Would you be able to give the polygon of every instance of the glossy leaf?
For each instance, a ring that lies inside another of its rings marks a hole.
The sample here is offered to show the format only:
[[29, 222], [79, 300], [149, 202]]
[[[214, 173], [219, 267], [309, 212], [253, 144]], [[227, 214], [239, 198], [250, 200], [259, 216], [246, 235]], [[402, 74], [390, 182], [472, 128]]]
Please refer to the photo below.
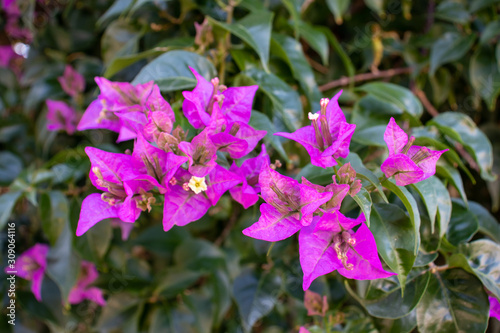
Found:
[[480, 43], [484, 44], [488, 43], [492, 39], [499, 36], [500, 34], [500, 22], [498, 21], [491, 21], [484, 29], [480, 37]]
[[367, 93], [379, 100], [393, 104], [401, 113], [405, 112], [416, 118], [420, 118], [423, 112], [423, 106], [417, 97], [409, 90], [401, 86], [390, 83], [377, 82], [362, 85], [358, 89]]
[[434, 182], [440, 182], [435, 177], [431, 177], [427, 179], [411, 185], [413, 187], [417, 190], [425, 205], [427, 209], [427, 212], [431, 222], [431, 229], [434, 233], [434, 226], [437, 213], [438, 209], [438, 202], [435, 190], [434, 189]]
[[484, 8], [491, 5], [499, 3], [499, 0], [473, 0], [470, 4], [469, 10], [472, 12], [475, 12]]
[[324, 34], [327, 38], [330, 44], [333, 48], [338, 56], [340, 57], [342, 62], [344, 65], [347, 75], [352, 78], [355, 73], [355, 68], [353, 64], [351, 59], [344, 49], [344, 48], [340, 43], [336, 37], [331, 30], [326, 27], [322, 27], [318, 29], [320, 29]]
[[46, 273], [58, 286], [63, 298], [62, 302], [66, 304], [69, 293], [71, 289], [75, 284], [80, 270], [80, 260], [73, 254], [72, 247], [72, 235], [70, 232], [69, 224], [66, 224], [58, 239], [53, 247], [51, 247], [47, 256], [47, 266]]
[[257, 84], [259, 85], [259, 90], [263, 92], [272, 102], [274, 109], [273, 114], [279, 117], [290, 131], [294, 131], [300, 127], [301, 127], [303, 116], [303, 110], [298, 93], [294, 90], [278, 77], [273, 74], [267, 73], [256, 68], [253, 68], [243, 72], [243, 74], [253, 80]]
[[51, 245], [55, 245], [55, 244], [64, 228], [68, 224], [69, 212], [69, 203], [65, 195], [59, 191], [50, 191], [50, 192], [42, 194], [40, 198], [40, 212], [43, 231], [48, 238]]
[[471, 213], [476, 217], [478, 224], [480, 232], [488, 236], [492, 239], [498, 243], [500, 243], [500, 225], [498, 221], [490, 213], [487, 209], [478, 203], [471, 201], [468, 207]]
[[21, 195], [23, 193], [20, 191], [16, 191], [12, 192], [8, 192], [1, 195], [0, 196], [0, 231], [1, 229], [2, 231], [10, 217], [15, 204]]
[[349, 0], [327, 0], [326, 2], [330, 10], [334, 15], [336, 23], [340, 25], [343, 21], [343, 16], [347, 10], [349, 6], [351, 1]]
[[289, 158], [282, 145], [281, 140], [279, 136], [275, 136], [274, 133], [278, 132], [274, 125], [268, 117], [263, 113], [256, 111], [252, 111], [251, 118], [249, 124], [254, 128], [258, 130], [264, 130], [268, 132], [264, 138], [264, 141], [272, 146], [280, 155], [285, 161], [289, 162]]
[[448, 63], [461, 59], [472, 46], [476, 37], [471, 34], [464, 36], [458, 33], [452, 32], [446, 32], [443, 36], [433, 43], [430, 52], [430, 75], [434, 75], [435, 71], [441, 66]]
[[20, 158], [16, 155], [8, 151], [0, 151], [0, 184], [4, 185], [8, 185], [10, 183], [19, 175], [23, 168], [23, 164]]
[[437, 18], [451, 22], [461, 24], [466, 24], [470, 19], [470, 15], [463, 3], [451, 1], [446, 1], [441, 3], [437, 6], [435, 14]]
[[350, 293], [357, 299], [370, 315], [381, 318], [385, 318], [396, 319], [404, 317], [411, 313], [413, 309], [417, 306], [425, 292], [430, 278], [430, 272], [424, 272], [421, 270], [415, 270], [410, 273], [406, 282], [404, 296], [402, 296], [402, 291], [398, 280], [395, 276], [384, 279], [370, 281], [364, 298], [359, 297], [350, 289]]
[[310, 46], [310, 47], [320, 55], [323, 65], [328, 65], [329, 50], [328, 41], [325, 35], [322, 30], [315, 27], [303, 21], [298, 21], [298, 30], [300, 35]]
[[475, 274], [481, 281], [485, 287], [487, 289], [495, 296], [500, 299], [500, 245], [489, 240], [482, 239], [464, 245], [460, 247], [460, 255], [466, 259], [467, 266], [463, 268], [468, 270]]
[[409, 214], [409, 216], [414, 228], [416, 237], [415, 237], [414, 253], [416, 256], [420, 242], [419, 232], [420, 230], [420, 216], [417, 203], [413, 197], [404, 186], [398, 186], [390, 180], [385, 180], [382, 185], [392, 191], [402, 202], [406, 208]]
[[161, 91], [173, 91], [186, 89], [190, 89], [196, 85], [196, 79], [187, 66], [193, 67], [198, 73], [207, 79], [211, 79], [217, 75], [215, 69], [210, 61], [203, 57], [195, 53], [181, 50], [173, 50], [162, 55], [156, 58], [143, 68], [137, 75], [132, 82], [134, 84], [145, 83], [153, 80], [159, 86]]
[[185, 270], [181, 268], [174, 267], [170, 267], [168, 272], [164, 275], [161, 276], [161, 280], [155, 288], [153, 292], [153, 297], [158, 297], [160, 296], [170, 298], [174, 297], [179, 294], [193, 285], [201, 278], [206, 274], [200, 271]]
[[462, 179], [459, 171], [451, 166], [447, 164], [441, 165], [436, 165], [436, 174], [446, 179], [449, 183], [455, 187], [466, 204], [468, 203]]
[[380, 255], [391, 269], [398, 274], [397, 277], [402, 288], [403, 293], [407, 277], [411, 270], [416, 257], [417, 248], [416, 243], [417, 236], [413, 224], [402, 209], [393, 204], [387, 204], [382, 203], [372, 205], [370, 229], [374, 235], [378, 251]]
[[489, 315], [489, 304], [487, 296], [480, 281], [474, 276], [460, 269], [452, 269], [432, 274], [426, 291], [417, 308], [417, 319], [419, 332], [441, 332], [445, 333], [466, 332], [484, 332], [487, 326]]
[[492, 147], [490, 142], [483, 132], [478, 129], [473, 120], [464, 114], [456, 112], [444, 112], [433, 118], [429, 123], [436, 126], [442, 133], [459, 142], [471, 153], [480, 168], [482, 178], [486, 180], [494, 180], [495, 178], [491, 171], [493, 162]]
[[453, 200], [452, 209], [452, 213], [450, 221], [446, 235], [448, 241], [455, 246], [461, 243], [469, 241], [478, 230], [479, 226], [476, 218], [472, 212], [467, 209], [463, 203], [458, 200]]
[[370, 226], [370, 216], [371, 212], [372, 200], [370, 194], [365, 188], [361, 188], [360, 190], [353, 198], [356, 202], [365, 216], [367, 223], [368, 226]]
[[317, 184], [322, 185], [326, 185], [332, 183], [332, 176], [334, 175], [334, 171], [332, 169], [328, 169], [316, 166], [309, 163], [301, 169], [299, 173], [294, 178], [299, 181], [304, 177], [311, 182]]
[[315, 80], [314, 74], [304, 55], [301, 44], [293, 38], [279, 34], [273, 34], [271, 46], [273, 52], [271, 53], [275, 54], [287, 62], [292, 72], [293, 76], [299, 83], [301, 87], [308, 99], [311, 106], [311, 111], [318, 111], [320, 108], [319, 102], [322, 97]]
[[498, 59], [495, 54], [499, 50], [489, 46], [480, 46], [473, 55], [471, 60], [469, 69], [470, 81], [475, 90], [483, 99], [491, 111], [493, 111], [495, 107], [497, 98], [500, 93], [500, 69], [498, 65]]
[[233, 289], [233, 295], [238, 306], [240, 315], [243, 323], [244, 332], [249, 332], [257, 320], [258, 320], [267, 314], [273, 309], [279, 293], [281, 283], [281, 279], [277, 276], [270, 273], [265, 273], [260, 277], [254, 272], [250, 270], [245, 270], [234, 280]]
[[210, 23], [228, 31], [241, 39], [251, 47], [259, 56], [265, 70], [268, 71], [269, 52], [270, 48], [271, 31], [271, 27], [273, 19], [273, 13], [266, 11], [260, 11], [258, 12], [253, 12], [249, 14], [242, 19], [235, 23], [229, 24], [209, 18]]
[[113, 58], [109, 65], [108, 65], [104, 74], [104, 77], [109, 78], [123, 69], [143, 59], [159, 55], [165, 52], [167, 50], [160, 48], [155, 48], [146, 51], [134, 54], [121, 56], [122, 57], [117, 57]]

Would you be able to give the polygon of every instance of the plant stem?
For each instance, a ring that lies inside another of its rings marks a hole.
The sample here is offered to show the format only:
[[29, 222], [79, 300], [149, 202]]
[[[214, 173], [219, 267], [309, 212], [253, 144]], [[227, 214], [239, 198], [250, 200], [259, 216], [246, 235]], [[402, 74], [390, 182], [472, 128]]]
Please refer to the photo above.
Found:
[[397, 75], [408, 74], [414, 70], [410, 67], [406, 67], [404, 68], [399, 68], [382, 71], [375, 73], [364, 73], [356, 75], [351, 79], [350, 77], [343, 77], [337, 80], [332, 81], [323, 85], [319, 87], [319, 90], [323, 92], [337, 87], [349, 85], [350, 83], [354, 83], [366, 81], [375, 79], [384, 78], [389, 78]]

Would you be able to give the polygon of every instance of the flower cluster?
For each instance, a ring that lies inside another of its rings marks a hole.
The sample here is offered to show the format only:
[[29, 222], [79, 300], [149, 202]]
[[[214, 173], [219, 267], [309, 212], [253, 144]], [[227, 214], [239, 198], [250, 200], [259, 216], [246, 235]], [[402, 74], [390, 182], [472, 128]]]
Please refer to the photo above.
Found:
[[[162, 96], [158, 86], [152, 82], [136, 85], [95, 78], [102, 94], [88, 107], [78, 126], [79, 130], [102, 128], [117, 132], [119, 141], [135, 139], [134, 148], [130, 154], [109, 153], [89, 146], [85, 150], [91, 161], [90, 179], [93, 185], [104, 193], [94, 193], [84, 199], [76, 235], [81, 235], [98, 222], [108, 218], [118, 219], [125, 223], [134, 223], [142, 211], [151, 210], [153, 205], [163, 204], [163, 229], [168, 232], [174, 225], [182, 226], [199, 219], [227, 192], [246, 209], [258, 202], [260, 196], [264, 201], [260, 207], [261, 216], [258, 221], [242, 232], [249, 237], [273, 242], [285, 239], [298, 232], [300, 261], [304, 275], [302, 289], [307, 290], [314, 279], [334, 271], [348, 278], [365, 280], [389, 277], [395, 273], [385, 271], [379, 258], [374, 237], [365, 223], [365, 217], [362, 213], [355, 219], [344, 216], [339, 210], [346, 195], [356, 196], [362, 185], [350, 163], [343, 164], [333, 175], [331, 184], [324, 186], [313, 184], [304, 178], [299, 182], [276, 171], [277, 165], [271, 163], [263, 144], [259, 155], [227, 168], [218, 163], [218, 153], [234, 161], [249, 155], [266, 133], [252, 128], [249, 124], [253, 99], [257, 86], [230, 88], [221, 85], [217, 78], [208, 81], [191, 68], [198, 83], [193, 91], [183, 91], [182, 112], [197, 132], [193, 138], [179, 126], [175, 126], [175, 113]], [[338, 103], [339, 93], [331, 99], [322, 99], [318, 113], [308, 113], [311, 124], [291, 133], [275, 133], [301, 143], [309, 154], [313, 165], [325, 168], [339, 165], [337, 159], [347, 157], [355, 125], [348, 123]], [[412, 146], [413, 142], [391, 117], [384, 136], [389, 148], [389, 156], [380, 168], [387, 178], [395, 177], [397, 185], [406, 185], [426, 179], [435, 173], [435, 164], [443, 151], [433, 151], [425, 147]]]
[[[346, 217], [340, 211], [341, 204], [346, 195], [355, 196], [362, 186], [360, 180], [356, 178], [356, 172], [348, 162], [338, 169], [330, 184], [325, 187], [313, 184], [303, 177], [301, 182], [280, 174], [268, 166], [264, 167], [259, 176], [259, 182], [265, 203], [260, 206], [261, 216], [257, 222], [242, 231], [247, 236], [272, 242], [285, 239], [300, 231], [298, 238], [300, 261], [303, 272], [303, 289], [307, 290], [314, 279], [334, 271], [348, 278], [362, 280], [385, 278], [395, 274], [384, 270], [378, 255], [375, 238], [365, 223], [365, 217], [362, 212], [357, 219]], [[321, 110], [315, 114], [309, 113], [311, 125], [303, 127], [292, 133], [275, 133], [281, 136], [294, 140], [303, 145], [309, 154], [313, 165], [325, 168], [338, 165], [337, 158], [348, 156], [350, 141], [356, 125], [349, 124], [338, 104], [339, 93], [330, 100], [322, 99], [320, 103]], [[394, 176], [398, 185], [402, 186], [424, 180], [434, 174], [437, 160], [444, 151], [433, 151], [425, 147], [411, 146], [415, 139], [408, 137], [392, 117], [384, 135], [389, 149], [389, 156], [381, 168], [387, 178]]]
[[[20, 255], [17, 260], [14, 268], [8, 271], [15, 271], [17, 276], [27, 280], [31, 281], [31, 289], [35, 297], [38, 301], [42, 300], [41, 290], [43, 281], [47, 267], [47, 257], [50, 249], [48, 245], [38, 243], [27, 250]], [[76, 283], [70, 291], [68, 298], [69, 304], [78, 304], [86, 299], [94, 302], [102, 306], [106, 305], [106, 301], [104, 300], [102, 290], [96, 287], [90, 286], [98, 279], [98, 273], [94, 264], [86, 261], [82, 261], [79, 275]], [[5, 271], [7, 272], [7, 267]]]
[[98, 222], [108, 218], [117, 218], [126, 223], [134, 223], [142, 211], [150, 211], [153, 205], [163, 204], [163, 227], [166, 232], [175, 225], [183, 226], [202, 217], [210, 207], [216, 205], [222, 195], [229, 190], [231, 195], [246, 208], [256, 203], [260, 189], [257, 178], [262, 167], [270, 162], [263, 144], [260, 155], [245, 160], [240, 166], [234, 162], [229, 169], [218, 163], [218, 154], [224, 154], [233, 161], [247, 156], [267, 133], [249, 127], [253, 98], [258, 86], [227, 88], [219, 83], [217, 78], [207, 81], [192, 68], [197, 84], [194, 90], [184, 92], [183, 112], [190, 123], [198, 132], [192, 137], [179, 126], [175, 126], [176, 118], [171, 106], [161, 95], [159, 87], [152, 82], [136, 85], [123, 82], [112, 82], [100, 77], [95, 79], [101, 93], [85, 112], [78, 126], [79, 130], [102, 128], [118, 132], [118, 141], [134, 139], [134, 148], [131, 154], [110, 153], [89, 146], [85, 150], [91, 162], [90, 178], [93, 185], [104, 193], [89, 194], [83, 201], [76, 235], [81, 235]]
[[[50, 131], [55, 131], [64, 130], [68, 135], [72, 135], [75, 132], [77, 124], [80, 119], [80, 115], [73, 107], [62, 101], [47, 100], [46, 102], [48, 110], [47, 117], [47, 129]], [[62, 76], [57, 78], [63, 91], [73, 98], [73, 102], [78, 102], [81, 95], [85, 89], [85, 81], [82, 75], [79, 73], [69, 65], [67, 65]]]

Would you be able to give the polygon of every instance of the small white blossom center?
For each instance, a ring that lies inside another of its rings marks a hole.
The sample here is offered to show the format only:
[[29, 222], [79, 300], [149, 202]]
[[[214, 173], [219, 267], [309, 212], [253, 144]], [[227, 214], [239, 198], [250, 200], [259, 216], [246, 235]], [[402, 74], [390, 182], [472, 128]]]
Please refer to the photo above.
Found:
[[311, 120], [317, 120], [319, 116], [319, 113], [314, 114], [310, 112], [308, 114], [308, 119]]
[[206, 191], [207, 189], [207, 185], [204, 177], [198, 177], [192, 176], [188, 184], [189, 188], [194, 192], [197, 194], [198, 194], [203, 191]]

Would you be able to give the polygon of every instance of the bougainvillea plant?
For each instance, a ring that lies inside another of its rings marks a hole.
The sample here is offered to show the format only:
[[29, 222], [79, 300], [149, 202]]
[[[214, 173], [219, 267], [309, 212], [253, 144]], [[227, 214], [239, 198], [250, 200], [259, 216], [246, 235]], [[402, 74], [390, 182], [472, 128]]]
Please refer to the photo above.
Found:
[[500, 90], [499, 5], [496, 1], [270, 1], [143, 1], [121, 0], [31, 1], [5, 0], [0, 5], [0, 239], [6, 255], [2, 257], [3, 332], [285, 332], [494, 332], [500, 325], [500, 225], [497, 220], [500, 203], [498, 115]]

